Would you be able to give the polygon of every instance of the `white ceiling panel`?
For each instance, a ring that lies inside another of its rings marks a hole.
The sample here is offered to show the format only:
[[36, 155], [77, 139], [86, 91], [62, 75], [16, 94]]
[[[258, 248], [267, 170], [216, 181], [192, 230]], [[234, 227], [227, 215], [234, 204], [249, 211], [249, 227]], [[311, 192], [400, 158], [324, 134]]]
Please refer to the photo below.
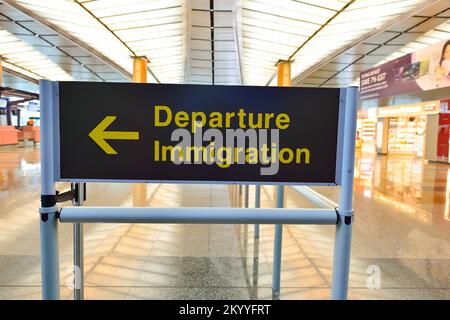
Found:
[[[352, 26], [352, 22], [366, 18], [370, 25], [378, 15], [382, 27], [374, 25], [365, 32], [367, 33], [372, 30], [374, 34], [364, 37], [357, 38], [355, 46], [346, 47], [345, 41], [341, 42], [343, 49], [334, 49], [327, 59], [309, 65], [293, 66], [297, 74], [294, 84], [301, 85], [307, 83], [311, 84], [310, 77], [315, 77], [319, 71], [332, 71], [336, 72], [317, 86], [334, 86], [343, 84], [347, 80], [346, 86], [356, 82], [360, 72], [372, 67], [388, 58], [398, 57], [406, 53], [436, 42], [445, 37], [449, 38], [447, 31], [438, 29], [446, 25], [441, 23], [449, 18], [440, 17], [450, 6], [449, 1], [434, 1], [430, 6], [430, 2], [409, 0], [396, 2], [386, 0], [366, 1], [356, 1], [349, 6], [347, 10], [337, 17], [329, 26], [339, 24], [350, 26], [357, 31], [358, 25]], [[359, 53], [363, 55], [353, 61], [347, 54]], [[299, 53], [303, 52], [303, 58], [307, 50], [306, 45]], [[358, 12], [357, 17], [351, 17], [352, 13]], [[426, 31], [427, 37], [422, 37]], [[329, 30], [330, 35], [334, 30]], [[353, 71], [349, 76], [348, 71]], [[423, 45], [418, 45], [419, 41]], [[342, 22], [343, 17], [346, 21]], [[338, 81], [332, 79], [340, 79]]]
[[[128, 81], [132, 72], [132, 57], [144, 56], [149, 59], [149, 82], [239, 85], [238, 84], [264, 85], [276, 83], [276, 63], [280, 60], [291, 60], [294, 85], [321, 86], [337, 86], [353, 82], [360, 72], [388, 58], [396, 57], [448, 38], [450, 12], [448, 0], [206, 0], [0, 0], [0, 29], [10, 33], [13, 38], [10, 43], [5, 41], [0, 49], [3, 60], [16, 62], [14, 66], [34, 77], [66, 77], [78, 80], [101, 81]], [[36, 65], [27, 58], [36, 54], [40, 55], [36, 61], [44, 62]], [[26, 45], [18, 51], [14, 41]]]

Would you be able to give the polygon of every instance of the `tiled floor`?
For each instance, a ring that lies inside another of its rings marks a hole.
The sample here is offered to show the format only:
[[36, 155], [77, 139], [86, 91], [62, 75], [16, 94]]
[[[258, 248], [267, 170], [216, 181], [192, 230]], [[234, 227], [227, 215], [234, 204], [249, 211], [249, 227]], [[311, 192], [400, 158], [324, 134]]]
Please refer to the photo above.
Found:
[[[85, 226], [85, 297], [91, 299], [271, 299], [273, 225], [262, 226], [260, 240], [255, 242], [253, 236], [253, 225], [144, 225], [95, 224]], [[450, 164], [426, 164], [418, 159], [358, 155], [355, 177], [355, 213], [349, 295], [351, 299], [450, 299]], [[0, 147], [0, 299], [40, 299], [39, 230], [38, 215], [40, 178], [38, 148]], [[329, 294], [334, 236], [334, 226], [296, 226], [284, 226], [281, 299], [328, 299]], [[224, 185], [174, 185], [88, 184], [88, 205], [175, 207], [182, 206], [230, 206], [229, 187]], [[71, 299], [72, 267], [72, 225], [60, 225], [61, 293], [63, 299]], [[311, 206], [295, 191], [287, 189], [287, 207]], [[262, 195], [262, 206], [273, 206], [273, 187], [264, 187]], [[335, 201], [338, 197], [338, 187], [315, 188]], [[68, 185], [60, 184], [59, 189], [64, 189]], [[250, 203], [254, 201], [252, 187]]]

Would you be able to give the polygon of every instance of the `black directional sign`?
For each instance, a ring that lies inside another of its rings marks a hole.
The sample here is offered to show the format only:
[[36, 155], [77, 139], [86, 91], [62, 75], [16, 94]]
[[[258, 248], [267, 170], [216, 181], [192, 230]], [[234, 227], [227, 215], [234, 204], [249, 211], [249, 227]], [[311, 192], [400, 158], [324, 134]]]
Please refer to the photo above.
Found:
[[339, 106], [340, 89], [316, 88], [182, 85], [162, 84], [59, 82], [59, 153], [57, 161], [58, 179], [65, 181], [190, 181], [335, 184], [336, 180]]

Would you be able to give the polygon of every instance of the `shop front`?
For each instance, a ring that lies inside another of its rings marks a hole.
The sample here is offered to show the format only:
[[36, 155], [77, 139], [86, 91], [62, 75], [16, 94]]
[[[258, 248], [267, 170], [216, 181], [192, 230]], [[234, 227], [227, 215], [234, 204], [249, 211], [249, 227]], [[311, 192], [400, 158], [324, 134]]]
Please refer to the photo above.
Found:
[[450, 121], [449, 104], [447, 100], [442, 101], [436, 100], [412, 104], [408, 104], [373, 108], [359, 113], [357, 136], [360, 136], [361, 144], [361, 150], [364, 152], [375, 152], [379, 154], [400, 155], [424, 158], [428, 160], [435, 161], [448, 162], [450, 126]]
[[360, 149], [364, 153], [376, 153], [376, 133], [377, 127], [376, 108], [372, 108], [370, 109], [363, 109], [358, 111], [357, 129], [356, 136], [356, 147]]
[[406, 155], [418, 157], [424, 157], [426, 143], [427, 129], [427, 124], [440, 113], [440, 100], [421, 103], [383, 107], [377, 109], [377, 152], [381, 154], [387, 154]]
[[[374, 108], [374, 115], [358, 119], [358, 130], [357, 134], [360, 138], [360, 147], [362, 152], [369, 153], [406, 155], [424, 157], [424, 147], [427, 123], [428, 111], [424, 111], [420, 106], [404, 107], [406, 106], [397, 106], [393, 107], [388, 107]], [[433, 103], [433, 108], [435, 107], [438, 112], [437, 104]], [[428, 108], [432, 108], [430, 103]]]
[[[444, 54], [450, 40], [444, 39], [442, 41], [361, 72], [360, 77], [360, 98], [362, 107], [376, 107], [376, 128], [375, 132], [376, 152], [380, 154], [401, 155], [434, 161], [449, 162], [450, 115], [448, 105], [450, 82], [450, 73], [445, 74]], [[365, 121], [374, 121], [368, 115]], [[361, 130], [365, 129], [361, 119]], [[362, 150], [364, 150], [364, 140], [362, 140]]]

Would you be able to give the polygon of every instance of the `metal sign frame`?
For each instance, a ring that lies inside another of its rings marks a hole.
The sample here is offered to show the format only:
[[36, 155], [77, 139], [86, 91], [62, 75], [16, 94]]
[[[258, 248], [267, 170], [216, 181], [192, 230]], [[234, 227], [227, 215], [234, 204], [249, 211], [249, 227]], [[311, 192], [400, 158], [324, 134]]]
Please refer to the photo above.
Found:
[[[339, 206], [335, 208], [325, 201], [320, 202], [314, 194], [309, 194], [314, 203], [314, 197], [319, 202], [319, 209], [303, 208], [295, 209], [275, 208], [271, 209], [259, 208], [149, 208], [135, 207], [131, 208], [85, 207], [78, 206], [58, 208], [55, 184], [58, 180], [59, 130], [59, 105], [58, 83], [44, 80], [40, 84], [41, 128], [41, 201], [40, 214], [42, 293], [43, 299], [60, 299], [58, 228], [59, 223], [195, 223], [211, 224], [215, 223], [230, 224], [305, 224], [336, 225], [331, 295], [333, 299], [347, 299], [353, 214], [352, 205], [357, 103], [358, 91], [357, 87], [342, 88], [339, 115], [336, 175], [337, 181], [341, 186]], [[281, 269], [274, 265], [274, 280], [280, 277]], [[257, 182], [257, 188], [261, 184], [287, 185], [287, 183], [265, 183]], [[232, 182], [207, 181], [202, 183], [223, 183], [232, 184]], [[175, 181], [152, 181], [176, 183]], [[191, 181], [180, 181], [180, 183], [188, 183]], [[239, 184], [245, 184], [239, 180]]]

